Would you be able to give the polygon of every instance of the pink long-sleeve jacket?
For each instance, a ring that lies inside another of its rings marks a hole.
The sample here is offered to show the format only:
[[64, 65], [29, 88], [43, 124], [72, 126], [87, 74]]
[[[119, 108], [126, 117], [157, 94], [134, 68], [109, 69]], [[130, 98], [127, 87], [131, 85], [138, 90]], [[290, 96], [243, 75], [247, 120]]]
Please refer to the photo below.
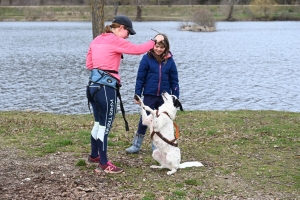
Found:
[[[137, 45], [138, 44], [133, 44], [127, 40], [117, 36], [112, 33], [103, 33], [95, 38], [91, 43], [86, 57], [86, 68], [89, 70], [95, 69], [108, 70], [113, 70], [118, 72], [120, 66], [121, 56], [123, 53], [126, 54], [139, 55], [144, 53], [148, 51], [154, 47], [155, 42], [151, 40], [145, 43]], [[112, 73], [111, 75], [114, 76], [120, 83], [120, 75]]]

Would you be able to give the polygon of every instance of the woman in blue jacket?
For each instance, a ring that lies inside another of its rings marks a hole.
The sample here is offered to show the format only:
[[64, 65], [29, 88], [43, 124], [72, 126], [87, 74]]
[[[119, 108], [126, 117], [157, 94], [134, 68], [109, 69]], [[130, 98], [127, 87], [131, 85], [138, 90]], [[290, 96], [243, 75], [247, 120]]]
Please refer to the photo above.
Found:
[[[163, 100], [161, 95], [163, 91], [165, 91], [176, 96], [179, 100], [179, 84], [177, 68], [170, 51], [170, 47], [168, 39], [165, 34], [157, 34], [163, 36], [164, 40], [158, 43], [146, 54], [145, 54], [140, 62], [140, 65], [137, 74], [135, 90], [135, 94], [139, 95], [139, 96], [143, 95], [143, 103], [148, 106], [152, 109], [156, 109], [163, 104]], [[148, 127], [142, 124], [142, 117], [141, 117], [138, 125], [138, 129], [135, 134], [132, 144], [132, 146], [126, 149], [126, 153], [138, 153], [142, 144], [147, 128]], [[152, 144], [152, 150], [156, 149]], [[140, 104], [136, 101], [135, 99], [135, 103]]]

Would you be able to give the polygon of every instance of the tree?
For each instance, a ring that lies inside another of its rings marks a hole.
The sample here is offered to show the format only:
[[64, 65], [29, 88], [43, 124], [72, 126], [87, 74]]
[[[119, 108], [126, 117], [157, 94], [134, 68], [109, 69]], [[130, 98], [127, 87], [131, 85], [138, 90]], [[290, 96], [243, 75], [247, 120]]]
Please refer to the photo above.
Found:
[[92, 20], [93, 38], [94, 38], [101, 34], [103, 32], [104, 28], [104, 0], [92, 0]]
[[239, 0], [230, 0], [226, 1], [227, 0], [220, 2], [226, 6], [227, 7], [228, 5], [228, 14], [226, 19], [224, 20], [228, 21], [232, 21], [233, 20], [232, 16], [235, 3], [236, 4], [238, 4]]
[[264, 18], [268, 17], [269, 13], [270, 15], [269, 11], [274, 7], [272, 6], [276, 4], [275, 0], [252, 0], [250, 4], [251, 5], [250, 10], [254, 13], [256, 13], [260, 15], [263, 15]]
[[192, 18], [192, 22], [193, 20], [194, 24], [201, 26], [215, 27], [215, 21], [212, 14], [211, 13], [211, 12], [206, 9], [200, 9], [198, 10], [197, 10], [193, 13]]
[[114, 0], [114, 16], [116, 16], [118, 12], [118, 0]]
[[140, 0], [137, 0], [137, 12], [136, 19], [137, 21], [141, 21], [142, 12], [142, 8], [140, 4]]

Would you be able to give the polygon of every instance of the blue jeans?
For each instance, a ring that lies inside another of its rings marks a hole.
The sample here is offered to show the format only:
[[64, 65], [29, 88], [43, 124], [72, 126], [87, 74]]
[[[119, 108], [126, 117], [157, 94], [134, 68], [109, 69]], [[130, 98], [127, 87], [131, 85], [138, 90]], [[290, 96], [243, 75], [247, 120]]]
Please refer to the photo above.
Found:
[[[159, 106], [161, 106], [164, 102], [162, 97], [161, 96], [145, 95], [143, 101], [144, 104], [148, 106], [152, 109], [156, 109], [157, 110]], [[137, 133], [140, 134], [145, 135], [147, 128], [147, 126], [142, 124], [142, 116], [141, 116], [138, 124], [138, 128]], [[148, 115], [151, 113], [147, 112]]]

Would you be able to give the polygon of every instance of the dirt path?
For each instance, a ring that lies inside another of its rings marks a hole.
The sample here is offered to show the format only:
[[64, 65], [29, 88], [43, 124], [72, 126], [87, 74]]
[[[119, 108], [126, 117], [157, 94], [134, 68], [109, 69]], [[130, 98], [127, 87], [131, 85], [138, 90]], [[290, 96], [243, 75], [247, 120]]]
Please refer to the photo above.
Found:
[[80, 170], [80, 167], [76, 167], [75, 164], [79, 158], [75, 158], [67, 153], [59, 153], [42, 157], [38, 157], [30, 159], [29, 160], [22, 157], [22, 152], [6, 151], [3, 148], [0, 152], [0, 189], [1, 199], [138, 199], [140, 196], [131, 191], [120, 192], [118, 188], [118, 183], [111, 182], [110, 178], [107, 178], [104, 173], [97, 176], [96, 177], [92, 170], [96, 166], [90, 166], [91, 170]]

